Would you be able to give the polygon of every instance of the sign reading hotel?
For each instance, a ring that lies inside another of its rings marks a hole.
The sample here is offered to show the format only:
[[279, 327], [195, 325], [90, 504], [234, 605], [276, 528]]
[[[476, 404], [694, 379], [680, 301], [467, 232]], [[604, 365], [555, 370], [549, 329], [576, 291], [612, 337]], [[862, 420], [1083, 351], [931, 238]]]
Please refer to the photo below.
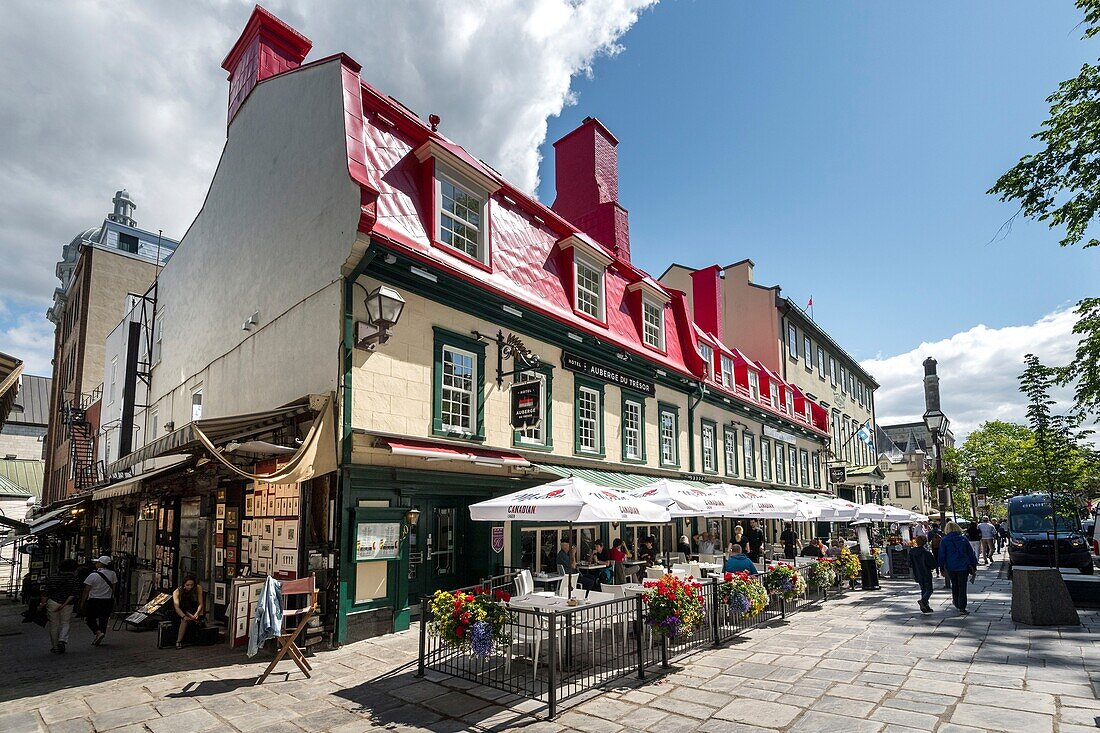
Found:
[[765, 436], [790, 444], [797, 444], [797, 437], [791, 434], [765, 425], [763, 428], [763, 432]]
[[541, 420], [542, 405], [544, 401], [542, 397], [542, 381], [537, 381], [513, 383], [510, 389], [511, 395], [511, 425], [516, 428], [521, 428], [538, 424]]
[[631, 390], [650, 397], [655, 396], [655, 383], [635, 378], [617, 370], [591, 362], [567, 351], [562, 351], [562, 365], [565, 369]]

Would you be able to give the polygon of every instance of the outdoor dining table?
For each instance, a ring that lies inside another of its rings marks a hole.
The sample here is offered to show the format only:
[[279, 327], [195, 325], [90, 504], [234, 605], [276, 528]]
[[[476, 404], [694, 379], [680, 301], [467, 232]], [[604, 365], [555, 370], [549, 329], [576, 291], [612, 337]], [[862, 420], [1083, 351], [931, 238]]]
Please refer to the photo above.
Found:
[[[576, 604], [570, 605], [569, 599], [556, 596], [527, 595], [512, 598], [508, 603], [508, 607], [520, 610], [529, 610], [533, 609], [545, 612], [561, 612], [589, 605], [588, 600], [578, 598]], [[566, 666], [571, 668], [573, 657], [573, 636], [572, 631], [575, 613], [562, 613], [566, 625], [559, 628], [565, 639], [564, 660]]]
[[723, 565], [718, 563], [697, 563], [702, 571], [707, 574], [716, 574], [721, 572]]
[[556, 590], [557, 584], [566, 576], [559, 574], [555, 574], [537, 573], [532, 575], [533, 584], [543, 587], [548, 587], [552, 586]]

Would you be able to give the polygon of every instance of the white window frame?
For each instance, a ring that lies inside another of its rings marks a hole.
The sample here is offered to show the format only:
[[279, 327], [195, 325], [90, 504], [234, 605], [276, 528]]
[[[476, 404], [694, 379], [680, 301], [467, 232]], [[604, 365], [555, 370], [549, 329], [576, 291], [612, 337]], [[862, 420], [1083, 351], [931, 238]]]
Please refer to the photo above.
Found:
[[809, 454], [807, 450], [803, 449], [799, 449], [800, 484], [805, 487], [809, 487], [810, 483], [809, 468]]
[[814, 369], [814, 356], [812, 340], [808, 335], [804, 335], [805, 364], [806, 371], [812, 373]]
[[826, 355], [823, 347], [819, 346], [817, 348], [817, 356], [818, 362], [817, 366], [820, 380], [824, 381], [826, 378]]
[[728, 476], [739, 476], [738, 447], [738, 432], [736, 428], [723, 427], [723, 448], [725, 464], [725, 474]]
[[732, 358], [724, 354], [720, 356], [721, 370], [721, 382], [727, 387], [731, 389], [735, 386], [734, 369], [734, 362]]
[[705, 378], [710, 379], [714, 377], [714, 349], [708, 344], [704, 342], [699, 342], [698, 347], [698, 351], [705, 364]]
[[773, 445], [774, 471], [774, 479], [776, 483], [787, 483], [786, 478], [786, 445], [781, 441], [776, 440]]
[[711, 423], [703, 422], [700, 428], [702, 468], [705, 473], [717, 473], [717, 438], [715, 425]]
[[794, 445], [787, 445], [788, 463], [788, 483], [793, 486], [797, 486], [799, 482], [798, 475], [798, 466], [799, 464], [797, 451]]
[[832, 386], [836, 387], [839, 379], [838, 363], [835, 358], [831, 355], [829, 356], [830, 366], [830, 382]]
[[144, 443], [148, 443], [156, 439], [159, 426], [159, 410], [157, 406], [154, 406], [149, 409], [147, 422], [148, 430]]
[[[665, 330], [664, 305], [650, 298], [642, 296], [642, 320], [643, 340], [646, 345], [661, 351], [665, 351]], [[651, 314], [654, 318], [652, 323], [650, 319]]]
[[624, 460], [643, 460], [642, 432], [643, 408], [641, 403], [636, 400], [626, 399], [623, 403], [622, 425], [623, 435], [623, 446]]
[[[484, 264], [488, 264], [488, 250], [486, 233], [488, 194], [462, 181], [459, 176], [454, 175], [436, 164], [436, 241], [442, 245]], [[443, 184], [449, 185], [479, 203], [477, 214], [480, 221], [476, 225], [459, 215], [451, 212], [445, 212], [443, 205]], [[471, 254], [461, 247], [445, 242], [443, 238], [444, 215], [461, 225], [475, 230], [477, 237], [475, 242], [476, 254]]]
[[760, 443], [761, 469], [761, 480], [769, 483], [772, 479], [772, 441], [762, 437]]
[[[473, 435], [477, 433], [478, 418], [478, 386], [479, 382], [478, 367], [478, 355], [470, 351], [448, 344], [442, 344], [440, 367], [443, 371], [440, 378], [439, 411], [441, 427], [445, 432], [467, 435]], [[447, 377], [446, 368], [448, 352], [467, 358], [471, 361], [471, 370], [470, 387], [468, 391], [456, 386], [450, 386], [446, 384]], [[448, 423], [449, 414], [445, 406], [447, 401], [445, 394], [449, 391], [457, 395], [468, 394], [469, 400], [469, 427]]]
[[815, 452], [812, 459], [813, 481], [813, 487], [820, 490], [822, 486], [821, 481], [821, 462], [819, 453]]
[[[577, 388], [577, 423], [578, 433], [576, 442], [580, 453], [601, 453], [602, 412], [601, 397], [599, 390], [582, 385]], [[594, 405], [591, 418], [585, 418], [583, 404], [589, 397]], [[590, 424], [591, 445], [586, 445], [582, 428], [586, 422]]]
[[752, 369], [747, 370], [747, 379], [750, 396], [754, 401], [759, 402], [760, 398], [759, 375]]
[[[190, 393], [191, 420], [194, 421], [202, 419], [204, 395], [204, 385], [200, 384], [192, 389]], [[197, 405], [195, 400], [198, 397]]]
[[747, 431], [742, 433], [742, 448], [744, 472], [745, 479], [755, 479], [757, 475], [756, 464], [756, 450], [755, 435]]
[[793, 391], [788, 387], [785, 392], [785, 409], [786, 413], [792, 416], [794, 415], [794, 408]]
[[[578, 312], [582, 313], [601, 322], [605, 321], [606, 317], [605, 296], [605, 268], [599, 265], [575, 252], [574, 257], [574, 306]], [[589, 270], [595, 275], [597, 282], [597, 289], [593, 291], [587, 287], [582, 288], [581, 281], [581, 268]], [[583, 308], [581, 299], [582, 292], [596, 299], [595, 315], [584, 307]]]
[[[673, 466], [678, 465], [678, 456], [677, 413], [672, 409], [659, 408], [658, 413], [658, 425], [660, 444], [660, 461], [663, 466]], [[668, 418], [666, 427], [666, 417]]]
[[769, 392], [772, 408], [778, 411], [780, 408], [780, 394], [779, 383], [775, 379], [769, 380]]
[[788, 324], [787, 345], [789, 358], [794, 361], [798, 361], [798, 342], [797, 329], [794, 324]]

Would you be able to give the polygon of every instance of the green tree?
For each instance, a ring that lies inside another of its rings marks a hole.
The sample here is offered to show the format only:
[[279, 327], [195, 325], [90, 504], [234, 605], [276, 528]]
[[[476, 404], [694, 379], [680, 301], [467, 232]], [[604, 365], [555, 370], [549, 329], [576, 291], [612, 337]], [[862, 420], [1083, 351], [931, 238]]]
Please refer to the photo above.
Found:
[[960, 459], [963, 466], [976, 469], [978, 486], [985, 489], [991, 503], [990, 512], [999, 514], [1005, 500], [1011, 496], [1036, 490], [1042, 485], [1036, 467], [1034, 435], [1026, 425], [1002, 421], [987, 421], [969, 435], [960, 449]]
[[[1047, 222], [1051, 228], [1064, 227], [1061, 246], [1082, 244], [1086, 249], [1100, 244], [1094, 236], [1084, 241], [1090, 225], [1100, 212], [1100, 65], [1085, 63], [1075, 78], [1064, 81], [1048, 99], [1050, 114], [1033, 138], [1041, 143], [1042, 149], [1037, 153], [1025, 156], [999, 179], [989, 192], [1004, 201], [1017, 201], [1024, 216]], [[1087, 298], [1078, 303], [1075, 312], [1078, 319], [1073, 332], [1081, 338], [1073, 363], [1056, 371], [1059, 384], [1074, 387], [1077, 410], [1100, 420], [1100, 298]], [[1100, 32], [1100, 0], [1076, 0], [1076, 5], [1083, 13], [1083, 39], [1090, 39]]]

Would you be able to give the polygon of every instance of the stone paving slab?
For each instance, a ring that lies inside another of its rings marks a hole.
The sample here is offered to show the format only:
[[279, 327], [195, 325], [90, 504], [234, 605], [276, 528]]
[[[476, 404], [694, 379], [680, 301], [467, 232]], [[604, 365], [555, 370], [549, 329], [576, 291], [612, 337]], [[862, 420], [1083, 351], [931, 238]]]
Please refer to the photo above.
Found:
[[858, 733], [973, 732], [1081, 733], [1100, 724], [1100, 659], [1097, 655], [1100, 612], [1083, 610], [1081, 628], [1028, 628], [1011, 623], [1009, 585], [997, 565], [982, 568], [970, 590], [972, 616], [960, 618], [950, 610], [949, 594], [938, 587], [932, 599], [935, 614], [919, 614], [915, 583], [885, 580], [879, 592], [853, 593], [769, 627], [753, 630], [724, 648], [703, 651], [674, 663], [671, 671], [640, 683], [634, 680], [579, 703], [565, 705], [556, 721], [543, 721], [544, 707], [502, 692], [431, 672], [425, 680], [414, 677], [418, 629], [317, 654], [312, 680], [287, 663], [260, 688], [251, 684], [271, 656], [265, 653], [252, 660], [225, 646], [155, 651], [151, 634], [112, 632], [103, 647], [90, 647], [90, 632], [75, 623], [68, 655], [49, 655], [45, 632], [19, 623], [18, 608], [0, 601], [0, 645], [17, 677], [0, 686], [0, 733], [57, 733], [103, 731], [114, 733], [183, 733], [209, 731], [248, 733], [354, 733], [358, 731], [522, 731], [537, 733], [648, 731], [724, 733], [851, 731]]

